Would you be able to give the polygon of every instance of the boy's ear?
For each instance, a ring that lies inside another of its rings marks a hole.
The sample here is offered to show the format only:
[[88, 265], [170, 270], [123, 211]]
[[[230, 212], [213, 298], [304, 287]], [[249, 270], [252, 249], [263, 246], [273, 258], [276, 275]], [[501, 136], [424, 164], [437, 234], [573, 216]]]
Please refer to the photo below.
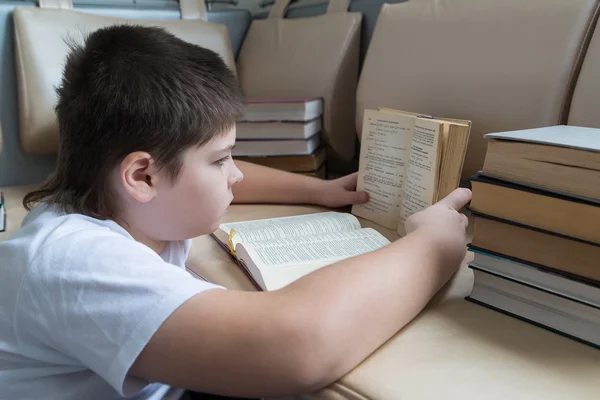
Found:
[[121, 162], [119, 172], [119, 177], [125, 191], [138, 201], [146, 203], [153, 199], [156, 195], [156, 185], [158, 178], [158, 172], [155, 161], [149, 153], [139, 151], [128, 154]]

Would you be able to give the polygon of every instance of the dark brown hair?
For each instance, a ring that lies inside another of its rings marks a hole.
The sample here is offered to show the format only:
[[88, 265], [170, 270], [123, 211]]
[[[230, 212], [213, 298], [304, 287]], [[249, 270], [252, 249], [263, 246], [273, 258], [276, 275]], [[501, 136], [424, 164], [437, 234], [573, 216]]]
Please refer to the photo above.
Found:
[[232, 127], [244, 112], [245, 99], [235, 76], [216, 52], [183, 41], [160, 28], [131, 25], [116, 25], [97, 30], [86, 37], [83, 46], [70, 41], [70, 52], [67, 58], [61, 83], [57, 89], [58, 101], [55, 110], [58, 118], [60, 142], [56, 170], [40, 189], [27, 194], [22, 202], [28, 210], [37, 202], [55, 203], [67, 213], [79, 213], [101, 219], [110, 218], [114, 211], [107, 184], [110, 172], [128, 154], [135, 151], [145, 151], [152, 155], [158, 166], [165, 169], [174, 182], [182, 167], [181, 155], [183, 151], [193, 146], [200, 146]]

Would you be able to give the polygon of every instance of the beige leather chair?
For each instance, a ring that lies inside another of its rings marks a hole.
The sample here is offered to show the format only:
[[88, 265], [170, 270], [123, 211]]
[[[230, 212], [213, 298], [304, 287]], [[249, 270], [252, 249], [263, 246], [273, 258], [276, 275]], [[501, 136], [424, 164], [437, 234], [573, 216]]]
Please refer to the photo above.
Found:
[[[182, 20], [161, 20], [153, 21], [124, 19], [74, 11], [70, 0], [45, 0], [40, 3], [41, 8], [16, 8], [13, 14], [15, 33], [15, 54], [18, 85], [20, 132], [21, 145], [25, 153], [56, 153], [58, 149], [58, 126], [54, 112], [56, 97], [55, 86], [59, 83], [68, 49], [64, 39], [68, 37], [81, 41], [83, 34], [107, 25], [118, 23], [131, 23], [160, 26], [186, 41], [212, 49], [221, 55], [229, 67], [235, 72], [236, 68], [227, 28], [223, 25], [206, 21], [206, 8], [203, 0], [180, 0]], [[35, 185], [2, 188], [6, 199], [9, 230], [0, 234], [0, 240], [4, 240], [18, 229], [26, 212], [21, 203], [26, 193], [33, 189]]]
[[486, 149], [483, 133], [552, 125], [566, 123], [570, 96], [574, 86], [578, 67], [583, 60], [586, 39], [598, 6], [595, 0], [456, 0], [441, 3], [435, 0], [421, 0], [383, 6], [370, 44], [358, 87], [357, 100], [357, 131], [362, 125], [362, 112], [363, 108], [386, 107], [453, 118], [469, 119], [473, 122], [470, 141], [462, 179], [474, 174], [482, 165]]
[[[364, 107], [387, 107], [473, 120], [473, 138], [470, 144], [464, 178], [476, 171], [481, 164], [486, 147], [481, 134], [491, 131], [556, 124], [566, 121], [570, 94], [576, 80], [578, 67], [585, 56], [586, 43], [598, 11], [598, 2], [590, 0], [456, 0], [452, 1], [421, 0], [382, 7], [358, 86], [356, 116], [359, 130]], [[569, 399], [588, 400], [597, 399], [600, 392], [600, 352], [563, 337], [465, 301], [472, 288], [473, 276], [465, 264], [446, 288], [441, 291], [421, 315], [349, 374], [322, 391], [304, 395], [302, 399], [368, 399], [385, 400], [408, 399]], [[210, 237], [195, 238], [188, 266], [206, 279], [234, 288], [254, 290], [244, 275]], [[237, 205], [230, 208], [226, 221], [234, 221], [317, 212], [317, 207]], [[600, 79], [597, 54], [589, 68], [585, 59], [582, 77], [589, 74], [589, 80]], [[397, 239], [395, 233], [363, 220], [363, 226], [375, 227], [391, 239]], [[599, 92], [590, 90], [586, 101], [597, 101]]]
[[253, 21], [241, 48], [237, 63], [241, 85], [247, 97], [294, 97], [315, 96], [324, 98], [324, 128], [323, 137], [328, 144], [329, 150], [345, 161], [352, 159], [355, 153], [355, 138], [353, 124], [357, 79], [358, 79], [361, 21], [362, 17], [360, 13], [347, 12], [350, 0], [329, 0], [328, 8], [325, 14], [308, 18], [285, 19], [284, 15], [290, 0], [277, 0], [271, 10], [267, 19]]
[[[58, 128], [53, 107], [56, 101], [55, 86], [59, 83], [68, 47], [64, 38], [71, 37], [81, 42], [83, 32], [90, 32], [107, 25], [118, 23], [132, 23], [131, 20], [102, 16], [62, 9], [16, 8], [14, 14], [18, 82], [19, 93], [20, 131], [22, 146], [26, 152], [39, 153], [55, 153], [58, 149]], [[204, 20], [154, 21], [135, 20], [135, 24], [161, 26], [182, 39], [211, 49], [222, 55], [229, 67], [235, 71], [235, 64], [226, 27], [220, 24], [211, 23]]]

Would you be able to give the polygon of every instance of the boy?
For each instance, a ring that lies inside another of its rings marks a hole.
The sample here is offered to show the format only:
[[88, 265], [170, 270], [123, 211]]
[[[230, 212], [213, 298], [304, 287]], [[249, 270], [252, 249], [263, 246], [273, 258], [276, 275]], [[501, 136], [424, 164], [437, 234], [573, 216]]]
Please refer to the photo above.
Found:
[[215, 53], [184, 42], [157, 28], [117, 25], [91, 33], [83, 47], [74, 46], [67, 60], [56, 109], [60, 128], [60, 150], [55, 174], [40, 190], [30, 193], [23, 201], [27, 207], [37, 204], [28, 214], [19, 233], [0, 245], [0, 394], [1, 398], [72, 399], [161, 398], [171, 387], [230, 396], [273, 396], [302, 393], [326, 386], [350, 370], [416, 316], [455, 271], [464, 257], [466, 218], [456, 211], [470, 200], [469, 190], [457, 190], [439, 203], [412, 217], [407, 223], [408, 235], [384, 248], [317, 271], [274, 293], [230, 291], [190, 277], [184, 266], [189, 247], [188, 239], [214, 231], [233, 198], [243, 202], [315, 203], [333, 207], [367, 201], [364, 193], [355, 193], [356, 174], [328, 182], [242, 163], [237, 167], [230, 157], [235, 141], [235, 121], [243, 114], [244, 98], [233, 74]]

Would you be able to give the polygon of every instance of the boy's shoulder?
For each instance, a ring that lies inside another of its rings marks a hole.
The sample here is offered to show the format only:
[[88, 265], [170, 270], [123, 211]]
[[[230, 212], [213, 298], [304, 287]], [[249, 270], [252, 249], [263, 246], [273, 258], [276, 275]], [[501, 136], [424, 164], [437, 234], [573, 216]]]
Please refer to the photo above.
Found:
[[21, 228], [12, 238], [26, 244], [31, 244], [39, 250], [53, 244], [65, 241], [72, 242], [78, 242], [95, 238], [110, 237], [121, 240], [125, 243], [137, 243], [126, 230], [112, 220], [101, 220], [81, 214], [65, 213], [52, 204], [40, 204], [34, 208], [25, 216]]
[[[145, 254], [149, 257], [159, 257], [152, 250], [133, 239], [129, 233], [115, 222], [111, 220], [101, 220], [79, 214], [68, 214], [61, 211], [52, 205], [41, 204], [30, 211], [24, 219], [21, 228], [7, 241], [0, 243], [0, 258], [10, 260], [16, 269], [26, 268], [40, 260], [46, 260], [46, 264], [52, 260], [61, 259], [65, 262], [80, 262], [80, 259], [88, 259], [92, 257], [101, 255], [106, 258], [119, 254], [121, 249], [130, 253]], [[103, 258], [95, 259], [99, 262]]]
[[[171, 242], [160, 255], [145, 245], [137, 241], [123, 228], [112, 220], [100, 220], [79, 214], [65, 214], [54, 207], [42, 205], [35, 208], [24, 219], [21, 229], [10, 239], [0, 244], [0, 258], [11, 267], [0, 271], [0, 280], [14, 283], [19, 286], [26, 281], [31, 287], [49, 288], [53, 285], [61, 286], [69, 282], [75, 284], [79, 279], [83, 283], [102, 280], [119, 280], [130, 277], [136, 277], [147, 273], [179, 275], [185, 273], [185, 261], [189, 247], [188, 242]], [[5, 285], [0, 282], [0, 290]]]

